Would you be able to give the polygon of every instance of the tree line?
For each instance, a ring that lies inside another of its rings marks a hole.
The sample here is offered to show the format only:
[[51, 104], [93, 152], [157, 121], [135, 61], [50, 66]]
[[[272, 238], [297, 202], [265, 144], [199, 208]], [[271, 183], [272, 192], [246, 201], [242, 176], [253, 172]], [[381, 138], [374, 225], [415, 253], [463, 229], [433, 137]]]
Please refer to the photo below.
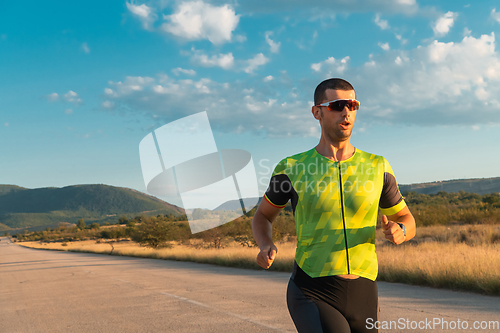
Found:
[[[128, 238], [142, 245], [157, 248], [168, 246], [169, 242], [174, 241], [189, 245], [193, 239], [201, 239], [206, 246], [220, 248], [230, 241], [237, 241], [243, 246], [255, 246], [251, 228], [251, 221], [256, 209], [255, 207], [245, 215], [237, 218], [233, 221], [203, 232], [192, 234], [186, 217], [170, 214], [153, 217], [145, 216], [138, 216], [132, 219], [128, 219], [124, 216], [119, 218], [116, 225], [101, 225], [94, 223], [88, 226], [82, 218], [76, 225], [64, 224], [52, 230], [48, 227], [45, 231], [19, 233], [13, 236], [19, 240], [30, 241], [72, 241], [90, 239], [101, 239], [112, 241]], [[457, 223], [474, 224], [486, 223], [491, 224], [500, 224], [500, 194], [490, 194], [482, 195], [461, 191], [457, 193], [440, 192], [436, 194], [419, 194], [415, 192], [404, 192], [404, 198], [415, 218], [417, 226], [442, 225]], [[295, 223], [291, 206], [289, 203], [273, 223], [273, 241], [284, 241], [295, 238]]]
[[[57, 228], [52, 229], [48, 228], [43, 231], [17, 233], [13, 237], [20, 241], [66, 242], [91, 239], [109, 241], [116, 241], [120, 239], [128, 238], [142, 245], [157, 248], [168, 246], [169, 242], [174, 241], [190, 245], [190, 240], [195, 239], [202, 240], [204, 244], [211, 247], [220, 248], [230, 241], [237, 241], [243, 246], [254, 246], [255, 242], [252, 234], [251, 223], [255, 208], [245, 215], [215, 228], [194, 234], [190, 232], [189, 224], [185, 216], [159, 215], [155, 217], [145, 216], [138, 216], [130, 220], [123, 216], [118, 221], [116, 225], [101, 225], [94, 223], [88, 226], [82, 218], [76, 225], [64, 224]], [[295, 226], [291, 212], [288, 208], [282, 212], [274, 223], [274, 230], [273, 237], [275, 241], [284, 240], [291, 235], [295, 235]]]
[[464, 191], [459, 191], [458, 193], [441, 191], [436, 194], [419, 194], [413, 191], [404, 193], [405, 200], [408, 206], [415, 218], [417, 226], [442, 225], [446, 225], [455, 223], [462, 224], [496, 224], [500, 223], [500, 193], [480, 195], [475, 193], [468, 193]]

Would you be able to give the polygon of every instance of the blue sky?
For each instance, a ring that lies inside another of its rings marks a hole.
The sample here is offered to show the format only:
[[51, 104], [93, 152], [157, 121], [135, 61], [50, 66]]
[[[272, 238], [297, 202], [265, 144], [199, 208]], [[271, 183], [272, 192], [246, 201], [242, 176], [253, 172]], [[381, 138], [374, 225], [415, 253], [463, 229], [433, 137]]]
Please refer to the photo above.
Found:
[[0, 6], [0, 130], [1, 147], [0, 184], [17, 184], [29, 188], [97, 183], [128, 187], [145, 192], [138, 151], [139, 142], [154, 129], [174, 120], [202, 111], [207, 111], [218, 148], [236, 148], [248, 150], [253, 156], [261, 191], [265, 190], [272, 166], [285, 156], [310, 149], [318, 143], [319, 127], [310, 112], [314, 87], [327, 77], [343, 77], [353, 84], [361, 101], [351, 142], [357, 148], [385, 156], [391, 164], [401, 184], [461, 178], [498, 177], [500, 130], [500, 58], [495, 41], [500, 32], [500, 6], [493, 2], [389, 0], [327, 1], [270, 0], [244, 1], [88, 1], [82, 2], [48, 1], [3, 2]]

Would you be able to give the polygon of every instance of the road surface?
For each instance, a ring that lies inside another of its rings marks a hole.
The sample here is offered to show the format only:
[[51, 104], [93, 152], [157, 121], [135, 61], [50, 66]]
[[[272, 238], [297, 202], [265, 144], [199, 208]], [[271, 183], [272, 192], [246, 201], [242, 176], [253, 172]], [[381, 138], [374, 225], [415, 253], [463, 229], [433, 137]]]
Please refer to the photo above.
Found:
[[[184, 262], [28, 249], [12, 243], [6, 238], [0, 239], [0, 332], [296, 332], [287, 310], [285, 296], [289, 273], [247, 270]], [[380, 324], [392, 325], [392, 329], [381, 329], [381, 332], [446, 332], [444, 321], [463, 329], [466, 321], [468, 327], [490, 325], [490, 329], [459, 330], [463, 332], [498, 332], [489, 321], [500, 321], [500, 298], [481, 295], [405, 285], [379, 282], [380, 306]]]

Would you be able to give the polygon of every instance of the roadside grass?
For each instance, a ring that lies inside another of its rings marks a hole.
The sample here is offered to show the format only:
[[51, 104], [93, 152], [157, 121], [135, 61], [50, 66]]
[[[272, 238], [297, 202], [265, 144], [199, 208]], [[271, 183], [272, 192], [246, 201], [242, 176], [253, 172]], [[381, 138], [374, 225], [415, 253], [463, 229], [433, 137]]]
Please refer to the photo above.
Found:
[[493, 295], [500, 295], [500, 244], [474, 246], [463, 244], [429, 242], [418, 244], [407, 244], [397, 247], [391, 244], [385, 244], [376, 248], [379, 261], [379, 281], [396, 282], [457, 290], [469, 291]]
[[[377, 230], [376, 246], [379, 265], [379, 273], [378, 280], [474, 292], [500, 296], [500, 227], [496, 225], [455, 225], [453, 226], [433, 226], [417, 228], [418, 236], [412, 241], [396, 246], [384, 239], [381, 229]], [[66, 251], [110, 254], [113, 246], [113, 255], [128, 256], [205, 263], [231, 267], [261, 269], [255, 262], [258, 251], [257, 247], [243, 247], [240, 243], [230, 242], [223, 249], [207, 248], [206, 244], [195, 240], [188, 244], [169, 243], [167, 247], [159, 249], [144, 248], [131, 241], [124, 241], [109, 243], [89, 240], [63, 243], [17, 242], [26, 247]], [[295, 241], [277, 243], [278, 254], [270, 270], [288, 272], [292, 271], [295, 252]]]
[[[226, 247], [220, 249], [203, 247], [202, 243], [194, 241], [190, 245], [180, 244], [174, 242], [170, 242], [168, 247], [157, 249], [142, 247], [138, 244], [128, 240], [112, 243], [114, 248], [111, 253], [112, 248], [110, 244], [102, 242], [98, 243], [92, 240], [61, 243], [27, 242], [16, 242], [20, 245], [31, 248], [75, 252], [82, 252], [137, 257], [171, 260], [213, 264], [222, 266], [242, 268], [261, 269], [256, 263], [256, 257], [258, 253], [258, 248], [254, 247], [244, 247], [236, 242], [229, 242]], [[295, 242], [284, 242], [278, 243], [279, 253], [270, 270], [274, 271], [291, 272], [293, 268], [293, 263], [295, 252]]]

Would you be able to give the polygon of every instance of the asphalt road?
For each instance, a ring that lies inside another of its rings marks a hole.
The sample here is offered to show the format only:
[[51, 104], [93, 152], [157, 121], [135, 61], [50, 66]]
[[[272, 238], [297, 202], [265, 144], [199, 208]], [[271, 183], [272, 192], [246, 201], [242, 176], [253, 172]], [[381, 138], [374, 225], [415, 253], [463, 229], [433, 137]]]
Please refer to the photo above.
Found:
[[[229, 268], [210, 265], [171, 261], [27, 249], [12, 243], [6, 238], [0, 239], [0, 332], [274, 332], [279, 331], [296, 332], [286, 307], [285, 292], [290, 274]], [[471, 329], [476, 321], [476, 325], [492, 325], [488, 321], [500, 322], [500, 298], [467, 293], [379, 282], [380, 306], [380, 324], [392, 325], [392, 329], [382, 328], [380, 332], [443, 332], [456, 330], [443, 330], [446, 320], [448, 327], [460, 328], [460, 332], [500, 332], [500, 329]], [[463, 329], [467, 323], [469, 330]]]

